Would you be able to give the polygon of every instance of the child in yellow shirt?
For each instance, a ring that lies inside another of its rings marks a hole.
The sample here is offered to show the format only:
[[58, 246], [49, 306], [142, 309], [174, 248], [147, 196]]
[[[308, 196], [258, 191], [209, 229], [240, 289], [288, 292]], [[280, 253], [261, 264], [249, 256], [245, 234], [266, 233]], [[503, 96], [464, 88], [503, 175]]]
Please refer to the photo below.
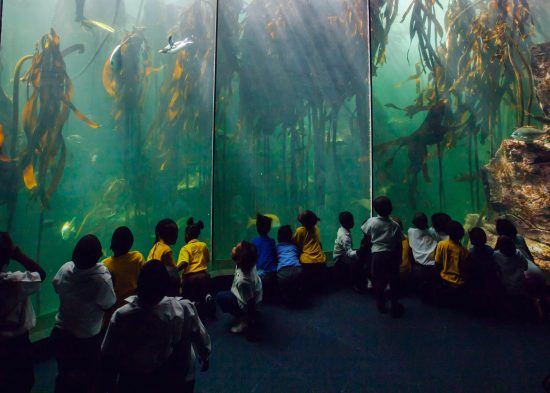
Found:
[[464, 282], [465, 266], [468, 254], [468, 252], [460, 243], [465, 232], [461, 224], [456, 221], [450, 221], [447, 226], [446, 231], [449, 235], [449, 239], [440, 241], [437, 246], [435, 256], [435, 265], [440, 269], [440, 277], [446, 285], [456, 288], [462, 286]]
[[178, 272], [171, 247], [173, 245], [177, 242], [179, 229], [176, 223], [172, 219], [166, 218], [158, 222], [155, 228], [155, 234], [156, 240], [148, 255], [147, 260], [159, 260], [166, 268], [170, 277], [170, 284], [167, 292], [167, 296], [179, 296], [181, 280]]
[[323, 251], [320, 239], [320, 231], [317, 224], [320, 220], [311, 210], [306, 210], [298, 215], [298, 220], [301, 225], [296, 230], [292, 238], [293, 242], [298, 248], [300, 252], [300, 262], [302, 265], [304, 276], [305, 285], [309, 290], [318, 291], [324, 289], [326, 282], [326, 256]]
[[134, 237], [130, 229], [126, 225], [116, 229], [112, 236], [110, 248], [113, 252], [113, 256], [106, 258], [103, 262], [111, 274], [115, 293], [117, 300], [115, 308], [122, 306], [127, 298], [136, 294], [137, 282], [139, 273], [144, 263], [143, 255], [137, 251], [130, 251], [134, 241]]
[[210, 293], [210, 276], [207, 271], [210, 260], [210, 256], [207, 244], [198, 240], [202, 229], [204, 228], [204, 223], [200, 220], [195, 223], [192, 217], [187, 222], [185, 233], [185, 240], [186, 244], [181, 248], [178, 259], [177, 267], [180, 272], [183, 271], [182, 286], [182, 296], [195, 302], [199, 303], [210, 303], [213, 299]]

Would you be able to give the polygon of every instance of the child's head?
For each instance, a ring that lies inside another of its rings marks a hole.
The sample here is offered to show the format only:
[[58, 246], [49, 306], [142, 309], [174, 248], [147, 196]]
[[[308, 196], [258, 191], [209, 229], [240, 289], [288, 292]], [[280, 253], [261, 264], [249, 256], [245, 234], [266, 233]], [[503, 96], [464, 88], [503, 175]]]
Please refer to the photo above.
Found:
[[354, 218], [351, 212], [347, 211], [346, 211], [339, 213], [339, 221], [342, 227], [348, 230], [349, 230], [354, 227]]
[[12, 251], [13, 246], [12, 243], [11, 239], [8, 233], [6, 232], [0, 232], [0, 269], [1, 271], [3, 267], [9, 263], [9, 261]]
[[461, 242], [460, 241], [463, 237], [465, 233], [464, 229], [461, 223], [460, 223], [456, 221], [449, 221], [446, 226], [445, 232], [449, 235], [449, 237], [453, 242], [457, 243]]
[[243, 240], [235, 246], [232, 250], [232, 258], [236, 263], [237, 267], [246, 273], [250, 272], [252, 268], [256, 265], [257, 259], [257, 251], [255, 246], [251, 243], [247, 241]]
[[502, 235], [504, 236], [499, 236], [495, 248], [500, 251], [500, 252], [506, 256], [511, 257], [515, 255], [516, 251], [516, 247], [514, 242], [512, 238]]
[[297, 220], [307, 229], [313, 229], [315, 226], [320, 220], [315, 213], [310, 210], [306, 210], [302, 212], [299, 215]]
[[517, 230], [514, 224], [509, 220], [504, 218], [501, 218], [496, 220], [495, 225], [496, 223], [496, 230], [498, 235], [501, 236], [506, 236], [513, 239], [517, 236]]
[[391, 200], [388, 197], [384, 196], [380, 196], [376, 198], [375, 198], [373, 202], [373, 207], [375, 211], [379, 216], [384, 217], [389, 217], [393, 209]]
[[413, 224], [417, 229], [424, 230], [428, 229], [428, 219], [425, 213], [421, 212], [417, 212], [414, 216], [412, 222]]
[[436, 232], [441, 233], [445, 233], [449, 234], [446, 231], [447, 225], [452, 221], [451, 217], [448, 214], [440, 212], [436, 213], [431, 216], [432, 226], [435, 230]]
[[278, 233], [278, 242], [281, 243], [291, 243], [292, 239], [292, 230], [290, 226], [291, 225], [284, 225], [279, 228]]
[[262, 215], [263, 214], [258, 213], [256, 217], [256, 227], [258, 234], [262, 236], [266, 236], [269, 232], [271, 230], [272, 220], [270, 217]]
[[482, 246], [486, 244], [487, 240], [487, 236], [485, 232], [482, 228], [478, 227], [473, 227], [469, 232], [469, 236], [471, 244], [475, 246]]
[[185, 241], [188, 242], [192, 240], [197, 239], [200, 235], [201, 232], [203, 228], [204, 230], [204, 224], [201, 219], [197, 222], [194, 222], [194, 220], [192, 217], [188, 219], [187, 224], [185, 231]]
[[403, 229], [403, 225], [402, 220], [398, 217], [397, 217], [393, 216], [395, 217], [391, 217], [392, 221], [393, 221], [398, 224], [402, 231]]
[[111, 241], [110, 248], [113, 252], [115, 256], [119, 256], [127, 254], [130, 250], [133, 245], [134, 241], [134, 237], [130, 229], [125, 226], [121, 226], [116, 229], [113, 233]]
[[102, 255], [102, 247], [100, 241], [95, 235], [89, 234], [81, 238], [77, 243], [73, 251], [72, 260], [78, 269], [88, 269], [94, 267], [97, 263]]
[[168, 273], [164, 265], [158, 260], [150, 260], [144, 264], [138, 276], [137, 291], [138, 298], [145, 303], [153, 305], [159, 303], [166, 294], [166, 290], [169, 279]]
[[157, 242], [161, 240], [165, 242], [166, 244], [171, 245], [175, 244], [177, 242], [178, 234], [178, 227], [176, 223], [172, 219], [166, 218], [167, 219], [160, 220], [157, 224], [155, 230], [156, 240]]

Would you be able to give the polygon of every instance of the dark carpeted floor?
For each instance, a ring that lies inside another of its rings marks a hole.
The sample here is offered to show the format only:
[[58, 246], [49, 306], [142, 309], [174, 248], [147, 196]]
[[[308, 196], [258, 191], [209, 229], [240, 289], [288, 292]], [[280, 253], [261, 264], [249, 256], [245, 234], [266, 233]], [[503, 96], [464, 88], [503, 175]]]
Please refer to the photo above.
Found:
[[[290, 310], [280, 306], [263, 305], [262, 316], [264, 329], [260, 342], [253, 343], [227, 332], [231, 319], [226, 316], [208, 324], [213, 349], [210, 371], [197, 374], [196, 392], [478, 392], [543, 392], [542, 380], [550, 371], [550, 331], [547, 325], [541, 326], [525, 323], [500, 322], [476, 318], [445, 309], [428, 307], [415, 298], [404, 299], [407, 310], [404, 319], [398, 320], [377, 313], [371, 297], [344, 290], [315, 298], [308, 307], [300, 310]], [[55, 375], [55, 361], [51, 360], [39, 364], [36, 370], [36, 392], [51, 392]]]

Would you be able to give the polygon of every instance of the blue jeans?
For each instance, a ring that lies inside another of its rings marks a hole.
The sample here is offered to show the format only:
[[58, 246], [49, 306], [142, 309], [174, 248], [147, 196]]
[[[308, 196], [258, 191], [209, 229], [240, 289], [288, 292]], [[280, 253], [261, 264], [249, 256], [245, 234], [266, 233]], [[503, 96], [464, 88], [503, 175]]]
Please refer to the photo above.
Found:
[[244, 315], [245, 311], [240, 308], [238, 301], [234, 294], [230, 291], [223, 291], [216, 294], [216, 301], [222, 312], [230, 314], [236, 317]]

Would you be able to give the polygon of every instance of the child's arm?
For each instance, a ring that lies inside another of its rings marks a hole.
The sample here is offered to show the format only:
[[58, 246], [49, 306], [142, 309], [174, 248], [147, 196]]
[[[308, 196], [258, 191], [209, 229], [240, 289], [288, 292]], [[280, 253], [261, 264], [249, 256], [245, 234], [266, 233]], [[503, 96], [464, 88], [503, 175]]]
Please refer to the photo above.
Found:
[[16, 261], [22, 265], [27, 271], [33, 272], [37, 272], [40, 276], [41, 280], [44, 281], [46, 277], [46, 273], [39, 264], [38, 264], [21, 251], [19, 247], [14, 244], [11, 238], [8, 233], [2, 233], [4, 240], [7, 244], [8, 248], [10, 251], [10, 258]]
[[178, 261], [176, 266], [178, 271], [180, 272], [185, 270], [189, 264], [190, 260], [190, 256], [189, 252], [184, 248], [186, 247], [182, 247], [179, 254]]
[[198, 312], [194, 304], [190, 302], [184, 302], [184, 308], [186, 315], [186, 320], [189, 322], [188, 326], [192, 344], [201, 364], [201, 371], [206, 371], [209, 367], [209, 358], [211, 351], [211, 342], [210, 337], [199, 317]]
[[435, 264], [435, 266], [437, 269], [441, 269], [442, 268], [443, 260], [443, 253], [441, 245], [439, 242], [436, 248], [434, 260]]

